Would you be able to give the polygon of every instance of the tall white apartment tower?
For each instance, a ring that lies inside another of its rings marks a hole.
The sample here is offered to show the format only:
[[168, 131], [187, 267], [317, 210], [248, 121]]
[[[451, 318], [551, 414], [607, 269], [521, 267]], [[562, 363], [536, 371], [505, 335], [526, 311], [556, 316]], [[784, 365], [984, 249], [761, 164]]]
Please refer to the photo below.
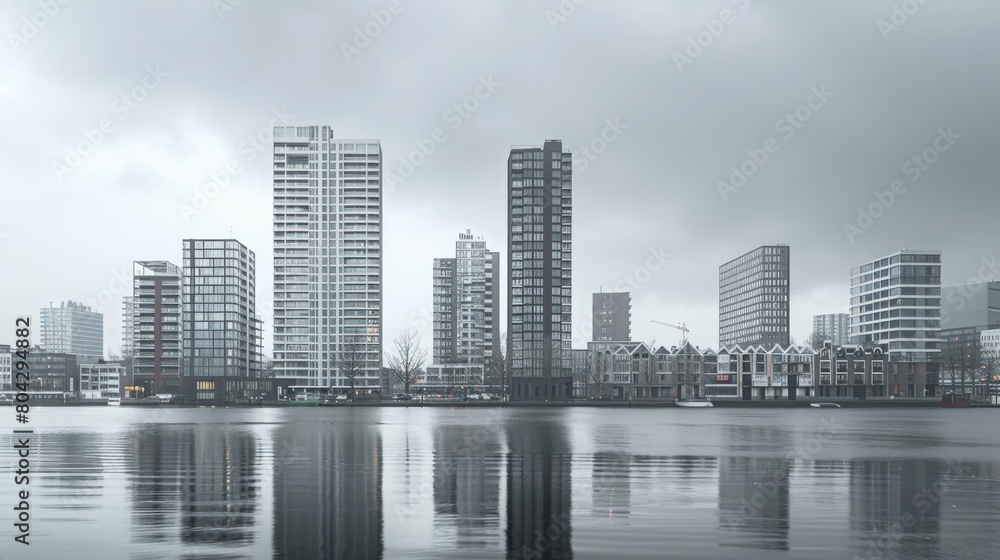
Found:
[[273, 184], [274, 208], [274, 302], [273, 365], [280, 392], [302, 394], [346, 393], [353, 389], [355, 395], [375, 394], [379, 391], [382, 349], [382, 154], [379, 140], [335, 139], [330, 126], [274, 127]]

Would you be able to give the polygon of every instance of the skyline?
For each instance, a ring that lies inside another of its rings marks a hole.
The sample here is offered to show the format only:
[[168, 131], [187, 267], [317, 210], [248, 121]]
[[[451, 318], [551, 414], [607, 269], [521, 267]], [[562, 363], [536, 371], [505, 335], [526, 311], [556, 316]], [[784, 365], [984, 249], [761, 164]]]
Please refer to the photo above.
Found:
[[[805, 8], [792, 3], [718, 2], [697, 7], [643, 6], [627, 12], [592, 3], [581, 4], [563, 21], [546, 14], [560, 4], [515, 2], [442, 7], [405, 4], [358, 53], [343, 50], [386, 4], [326, 6], [313, 2], [306, 10], [244, 5], [219, 13], [211, 6], [66, 5], [28, 41], [0, 50], [8, 75], [0, 79], [1, 123], [20, 134], [4, 137], [0, 158], [17, 206], [45, 211], [11, 212], [0, 228], [0, 256], [23, 271], [4, 277], [0, 319], [35, 314], [51, 301], [91, 302], [106, 293], [105, 349], [121, 347], [121, 306], [133, 260], [179, 261], [183, 238], [238, 239], [258, 254], [259, 301], [265, 334], [265, 356], [272, 353], [271, 169], [266, 131], [273, 125], [330, 124], [337, 138], [379, 138], [385, 161], [385, 341], [412, 328], [429, 344], [433, 259], [453, 244], [454, 234], [471, 228], [496, 247], [506, 238], [505, 160], [511, 146], [561, 139], [574, 158], [573, 347], [590, 331], [590, 295], [634, 275], [659, 251], [669, 256], [633, 294], [633, 338], [670, 346], [676, 333], [649, 323], [653, 319], [688, 325], [693, 343], [713, 347], [718, 340], [718, 266], [760, 245], [791, 245], [791, 334], [800, 344], [810, 332], [812, 315], [848, 312], [850, 269], [902, 248], [942, 250], [942, 286], [960, 284], [983, 269], [991, 280], [1000, 277], [987, 214], [1000, 195], [990, 185], [996, 115], [976, 110], [987, 106], [998, 77], [983, 73], [974, 58], [990, 49], [979, 31], [999, 8], [986, 3], [922, 5], [898, 31], [883, 33], [893, 4]], [[680, 69], [674, 61], [726, 8], [736, 19]], [[0, 7], [10, 34], [41, 8], [32, 1]], [[89, 136], [98, 140], [91, 153], [63, 174], [52, 167]], [[753, 157], [764, 161], [734, 193], [717, 185], [754, 168]], [[441, 19], [465, 22], [424, 38], [424, 23]], [[885, 214], [860, 223], [857, 208], [880, 207]], [[213, 197], [203, 189], [215, 177], [227, 184]], [[795, 27], [774, 37], [770, 28], [791, 21]], [[409, 175], [399, 157], [420, 162]], [[327, 29], [327, 35], [302, 32], [302, 27]], [[257, 36], [286, 38], [259, 44]], [[208, 204], [199, 210], [197, 190]], [[183, 205], [197, 210], [185, 219]], [[295, 81], [268, 77], [298, 75]]]

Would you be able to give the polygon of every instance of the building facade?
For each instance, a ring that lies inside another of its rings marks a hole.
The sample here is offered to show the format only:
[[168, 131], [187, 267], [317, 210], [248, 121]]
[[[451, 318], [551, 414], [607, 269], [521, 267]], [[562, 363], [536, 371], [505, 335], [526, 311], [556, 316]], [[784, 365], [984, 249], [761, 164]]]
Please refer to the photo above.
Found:
[[832, 344], [837, 346], [850, 344], [850, 314], [842, 313], [832, 314], [817, 315], [813, 316], [813, 334], [821, 336], [823, 341], [829, 340]]
[[382, 359], [382, 154], [379, 140], [335, 139], [329, 126], [274, 127], [273, 183], [274, 255], [274, 311], [273, 364], [275, 380], [284, 394], [323, 394], [336, 393], [375, 394], [379, 393]]
[[941, 251], [903, 250], [851, 270], [851, 331], [852, 343], [864, 346], [883, 345], [890, 359], [920, 362], [938, 360], [940, 349], [941, 311]]
[[794, 400], [813, 396], [816, 352], [810, 347], [801, 345], [773, 346], [754, 345], [749, 347], [736, 346], [720, 350], [718, 354], [718, 366], [716, 375], [706, 374], [706, 396], [712, 398], [729, 398], [745, 400]]
[[181, 297], [183, 269], [167, 261], [136, 261], [133, 268], [134, 335], [133, 344], [133, 381], [141, 397], [150, 397], [156, 395], [180, 395], [182, 370], [182, 321]]
[[31, 401], [63, 400], [68, 396], [73, 397], [79, 392], [80, 384], [79, 369], [76, 355], [65, 353], [51, 352], [37, 347], [29, 349], [27, 361], [31, 375], [30, 384]]
[[124, 368], [118, 364], [107, 363], [103, 362], [96, 364], [80, 364], [80, 397], [87, 399], [121, 398], [121, 385], [125, 372]]
[[10, 345], [0, 345], [0, 391], [14, 391], [12, 368], [14, 358], [11, 349]]
[[131, 356], [134, 352], [135, 322], [134, 324], [135, 314], [135, 300], [133, 296], [123, 296], [122, 311], [122, 357]]
[[40, 309], [40, 326], [41, 346], [49, 352], [71, 354], [77, 356], [78, 363], [94, 363], [103, 358], [104, 328], [103, 315], [89, 307], [72, 301], [62, 302], [59, 307], [52, 306]]
[[255, 254], [239, 241], [232, 239], [188, 239], [183, 241], [183, 260], [184, 282], [182, 314], [183, 320], [183, 393], [185, 397], [201, 401], [222, 402], [254, 401], [271, 393], [271, 383], [262, 379], [261, 356], [261, 322], [256, 313], [256, 269]]
[[788, 245], [779, 244], [772, 246], [762, 246], [721, 266], [719, 270], [719, 325], [720, 347], [763, 345], [769, 347], [776, 344], [785, 348], [789, 343], [790, 261]]
[[957, 285], [952, 285], [941, 288], [941, 329], [957, 329], [974, 327], [982, 329], [993, 328], [1000, 328], [1000, 281], [992, 281]]
[[592, 316], [593, 326], [592, 341], [631, 341], [631, 301], [629, 292], [601, 292], [593, 294], [593, 303]]
[[572, 153], [564, 151], [560, 140], [548, 140], [540, 147], [513, 147], [508, 157], [508, 314], [507, 323], [508, 348], [511, 358], [510, 398], [517, 400], [560, 400], [572, 398], [572, 357], [571, 353], [572, 321]]
[[499, 329], [495, 322], [498, 316], [494, 306], [499, 300], [499, 279], [495, 275], [499, 270], [499, 253], [488, 251], [482, 236], [475, 236], [468, 230], [458, 236], [454, 258], [435, 258], [433, 264], [433, 333], [432, 364], [427, 367], [426, 376], [419, 384], [427, 388], [432, 386], [445, 387], [472, 384], [481, 386], [486, 383], [487, 368], [495, 350], [499, 348]]

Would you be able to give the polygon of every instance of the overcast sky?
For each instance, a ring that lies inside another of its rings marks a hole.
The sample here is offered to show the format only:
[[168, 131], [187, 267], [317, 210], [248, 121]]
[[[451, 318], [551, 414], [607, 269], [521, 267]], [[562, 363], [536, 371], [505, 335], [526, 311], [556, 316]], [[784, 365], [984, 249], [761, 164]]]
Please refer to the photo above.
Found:
[[[337, 137], [380, 139], [386, 171], [401, 175], [384, 197], [386, 342], [406, 328], [418, 329], [429, 348], [432, 258], [452, 255], [457, 234], [470, 228], [503, 253], [506, 247], [506, 160], [511, 145], [535, 145], [558, 138], [575, 154], [573, 228], [575, 348], [589, 338], [591, 293], [625, 287], [633, 292], [633, 339], [675, 344], [680, 333], [649, 321], [686, 322], [696, 345], [718, 346], [718, 265], [763, 244], [785, 243], [791, 246], [792, 335], [802, 341], [810, 331], [812, 314], [848, 311], [849, 268], [903, 248], [942, 249], [944, 283], [961, 283], [994, 261], [997, 251], [998, 76], [996, 69], [998, 3], [989, 1], [844, 0], [836, 2], [725, 0], [671, 2], [538, 0], [357, 2], [119, 1], [57, 3], [26, 0], [0, 3], [0, 25], [7, 42], [0, 49], [0, 182], [4, 196], [0, 236], [0, 342], [13, 342], [14, 318], [67, 299], [99, 304], [105, 313], [106, 351], [121, 347], [121, 297], [128, 294], [132, 260], [168, 260], [181, 265], [181, 240], [193, 237], [236, 237], [257, 253], [257, 300], [270, 344], [272, 282], [270, 128], [275, 123], [331, 125]], [[427, 138], [435, 150], [409, 173], [399, 162]], [[223, 189], [205, 188], [214, 175], [229, 181]]]

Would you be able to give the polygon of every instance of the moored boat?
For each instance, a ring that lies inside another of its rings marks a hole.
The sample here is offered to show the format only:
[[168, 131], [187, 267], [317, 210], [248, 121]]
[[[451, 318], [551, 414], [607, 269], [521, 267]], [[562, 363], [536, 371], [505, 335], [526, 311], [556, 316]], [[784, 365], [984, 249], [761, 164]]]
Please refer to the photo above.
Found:
[[684, 407], [698, 408], [713, 407], [714, 405], [707, 399], [678, 399], [675, 403], [677, 406]]
[[811, 408], [812, 407], [819, 408], [830, 407], [834, 407], [839, 408], [840, 406], [839, 404], [835, 403], [826, 402], [822, 402], [820, 403], [810, 403]]

